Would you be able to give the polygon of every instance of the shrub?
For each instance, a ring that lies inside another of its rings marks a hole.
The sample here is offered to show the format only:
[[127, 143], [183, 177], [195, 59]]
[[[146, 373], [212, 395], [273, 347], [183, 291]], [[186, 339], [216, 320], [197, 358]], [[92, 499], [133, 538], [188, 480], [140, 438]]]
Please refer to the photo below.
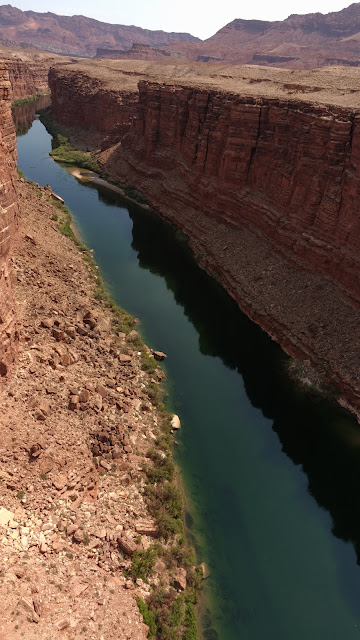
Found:
[[185, 614], [185, 622], [184, 620], [185, 627], [184, 640], [198, 640], [198, 632], [196, 619], [195, 608], [193, 603], [187, 602]]
[[14, 107], [20, 106], [22, 105], [31, 103], [36, 101], [43, 94], [37, 93], [36, 93], [31, 96], [30, 96], [23, 98], [17, 99], [13, 101], [11, 106]]
[[150, 611], [146, 603], [139, 597], [137, 597], [137, 604], [140, 612], [143, 617], [144, 622], [149, 628], [148, 637], [149, 639], [156, 638], [157, 627], [156, 624], [154, 612]]
[[126, 186], [122, 189], [127, 197], [132, 199], [141, 204], [148, 204], [148, 203], [146, 199], [133, 185], [128, 185], [130, 186]]
[[153, 546], [146, 550], [140, 550], [136, 551], [132, 557], [132, 562], [131, 573], [134, 579], [141, 578], [142, 580], [146, 580], [150, 573], [154, 565], [156, 558], [158, 554], [157, 548]]

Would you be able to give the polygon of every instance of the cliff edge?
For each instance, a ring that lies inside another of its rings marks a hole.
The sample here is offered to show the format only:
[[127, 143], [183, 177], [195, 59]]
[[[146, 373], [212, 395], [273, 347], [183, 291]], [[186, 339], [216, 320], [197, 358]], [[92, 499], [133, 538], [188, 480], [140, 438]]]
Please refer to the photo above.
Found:
[[359, 414], [360, 409], [359, 312], [360, 296], [359, 227], [359, 156], [360, 150], [358, 72], [336, 69], [307, 72], [244, 67], [206, 66], [198, 65], [102, 61], [60, 66], [50, 71], [49, 79], [55, 116], [58, 122], [78, 133], [82, 128], [102, 134], [102, 142], [98, 157], [105, 173], [124, 184], [136, 184], [156, 211], [183, 230], [199, 262], [222, 283], [244, 311], [267, 331], [291, 355], [308, 361], [337, 388], [343, 402]]

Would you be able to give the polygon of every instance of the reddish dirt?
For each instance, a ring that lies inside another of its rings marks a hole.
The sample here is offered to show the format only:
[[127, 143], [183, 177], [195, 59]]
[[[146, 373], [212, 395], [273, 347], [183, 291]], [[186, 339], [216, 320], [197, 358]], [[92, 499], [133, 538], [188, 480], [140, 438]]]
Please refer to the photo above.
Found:
[[[49, 201], [50, 191], [19, 180], [21, 222], [12, 257], [13, 277], [19, 323], [22, 327], [18, 360], [1, 384], [0, 503], [0, 558], [1, 640], [46, 640], [50, 637], [67, 638], [146, 640], [147, 631], [136, 605], [135, 595], [146, 597], [150, 587], [140, 580], [135, 583], [122, 574], [132, 564], [122, 549], [124, 539], [134, 549], [147, 549], [156, 534], [156, 526], [149, 516], [143, 495], [145, 454], [156, 436], [158, 416], [146, 393], [148, 375], [141, 370], [139, 354], [125, 335], [113, 332], [110, 312], [94, 298], [96, 276], [72, 241], [59, 232], [54, 218], [57, 211]], [[160, 580], [155, 568], [152, 581]]]

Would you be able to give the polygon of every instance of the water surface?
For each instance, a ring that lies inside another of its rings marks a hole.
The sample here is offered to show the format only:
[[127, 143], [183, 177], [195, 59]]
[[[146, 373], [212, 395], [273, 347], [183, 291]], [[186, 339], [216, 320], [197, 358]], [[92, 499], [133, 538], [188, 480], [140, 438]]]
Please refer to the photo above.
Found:
[[182, 423], [177, 454], [188, 499], [187, 523], [201, 560], [206, 559], [212, 573], [204, 586], [209, 610], [203, 615], [204, 637], [208, 640], [341, 640], [360, 637], [360, 572], [356, 557], [360, 549], [360, 431], [354, 419], [342, 410], [300, 392], [284, 374], [286, 359], [277, 345], [243, 315], [222, 288], [197, 267], [188, 248], [174, 230], [149, 213], [127, 203], [111, 192], [82, 184], [48, 156], [52, 140], [40, 122], [35, 120], [30, 130], [18, 139], [19, 167], [27, 177], [43, 185], [48, 184], [65, 199], [85, 242], [91, 247], [102, 274], [116, 301], [141, 320], [142, 333], [150, 345], [167, 353], [166, 366], [170, 390], [169, 405], [180, 415]]

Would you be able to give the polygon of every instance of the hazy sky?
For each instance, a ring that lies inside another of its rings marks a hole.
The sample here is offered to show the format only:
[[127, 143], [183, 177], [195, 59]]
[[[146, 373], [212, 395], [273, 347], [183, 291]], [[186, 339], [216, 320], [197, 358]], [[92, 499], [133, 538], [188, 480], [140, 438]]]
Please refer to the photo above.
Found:
[[234, 0], [179, 0], [75, 0], [7, 0], [7, 2], [0, 1], [0, 5], [5, 4], [11, 4], [23, 10], [31, 9], [38, 12], [45, 12], [50, 11], [63, 15], [70, 15], [81, 14], [106, 22], [133, 25], [151, 29], [162, 29], [168, 31], [189, 32], [203, 39], [209, 37], [226, 24], [236, 18], [275, 20], [283, 19], [294, 13], [301, 14], [315, 12], [328, 13], [332, 11], [337, 11], [351, 4], [345, 0], [292, 0], [284, 1], [254, 0], [242, 3]]

